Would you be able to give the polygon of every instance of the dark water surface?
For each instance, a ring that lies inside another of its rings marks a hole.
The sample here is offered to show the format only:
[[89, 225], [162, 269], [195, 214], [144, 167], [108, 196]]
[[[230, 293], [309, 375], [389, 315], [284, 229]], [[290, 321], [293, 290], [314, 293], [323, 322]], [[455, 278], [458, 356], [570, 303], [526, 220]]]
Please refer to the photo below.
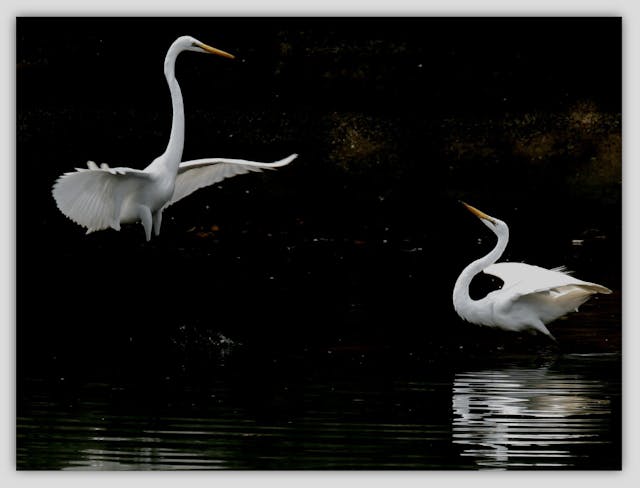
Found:
[[324, 361], [324, 371], [306, 371], [294, 381], [257, 382], [243, 377], [244, 373], [226, 371], [226, 378], [204, 387], [188, 386], [168, 377], [162, 385], [118, 385], [103, 383], [86, 383], [69, 388], [62, 377], [54, 388], [40, 379], [31, 379], [17, 419], [17, 465], [19, 469], [109, 470], [254, 469], [615, 469], [620, 468], [621, 430], [620, 355], [612, 353], [554, 355], [539, 358], [523, 355], [454, 366], [413, 359], [414, 371], [383, 373], [383, 365], [367, 359], [368, 354], [358, 354], [362, 363], [331, 373], [331, 360]]

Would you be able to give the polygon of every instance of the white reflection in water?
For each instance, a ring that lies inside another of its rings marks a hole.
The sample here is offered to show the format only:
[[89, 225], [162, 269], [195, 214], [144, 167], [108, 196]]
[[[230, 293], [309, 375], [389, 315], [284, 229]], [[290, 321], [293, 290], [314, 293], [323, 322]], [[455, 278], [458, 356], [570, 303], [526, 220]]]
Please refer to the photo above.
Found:
[[579, 445], [603, 443], [599, 435], [608, 427], [606, 420], [611, 414], [610, 401], [602, 395], [604, 385], [601, 381], [589, 380], [577, 374], [563, 374], [552, 371], [547, 367], [535, 368], [512, 368], [461, 372], [456, 374], [453, 387], [453, 443], [464, 447], [461, 456], [472, 457], [477, 466], [492, 468], [523, 467], [555, 467], [572, 466], [578, 454], [572, 449]]
[[[217, 469], [224, 467], [224, 462], [220, 459], [204, 456], [200, 453], [162, 447], [159, 439], [132, 438], [127, 440], [139, 444], [137, 447], [125, 447], [116, 445], [111, 448], [104, 447], [100, 448], [88, 448], [80, 450], [71, 462], [63, 470], [154, 470], [180, 469], [184, 470]], [[143, 442], [148, 445], [139, 445]], [[113, 441], [118, 439], [109, 439]]]

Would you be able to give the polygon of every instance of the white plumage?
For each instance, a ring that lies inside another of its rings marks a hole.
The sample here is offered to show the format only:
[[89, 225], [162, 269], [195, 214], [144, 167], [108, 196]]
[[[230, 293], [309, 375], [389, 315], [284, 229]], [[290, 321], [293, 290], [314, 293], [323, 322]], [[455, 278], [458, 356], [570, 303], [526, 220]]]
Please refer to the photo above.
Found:
[[[563, 268], [547, 269], [522, 263], [503, 262], [495, 263], [503, 253], [508, 242], [509, 233], [507, 224], [468, 205], [463, 204], [498, 236], [498, 241], [494, 249], [484, 257], [473, 262], [464, 269], [456, 281], [453, 294], [453, 301], [456, 312], [464, 319], [472, 323], [513, 331], [536, 330], [553, 338], [546, 325], [570, 312], [575, 311], [595, 293], [608, 294], [612, 291], [601, 285], [580, 280], [572, 276]], [[482, 271], [500, 278], [504, 283], [501, 289], [492, 292], [480, 300], [472, 300], [469, 295], [469, 285], [474, 276]]]
[[166, 203], [165, 208], [187, 196], [201, 188], [212, 185], [223, 180], [223, 179], [251, 172], [259, 172], [265, 169], [273, 169], [287, 165], [297, 157], [297, 154], [292, 154], [286, 158], [272, 163], [263, 163], [238, 159], [208, 158], [184, 162], [180, 164], [176, 179], [174, 192], [169, 202]]
[[108, 228], [119, 230], [121, 222], [127, 222], [123, 218], [123, 214], [129, 213], [127, 206], [131, 199], [127, 197], [137, 194], [146, 185], [152, 184], [151, 175], [141, 170], [121, 167], [115, 168], [109, 168], [104, 165], [99, 168], [91, 160], [88, 164], [89, 169], [77, 168], [75, 172], [66, 173], [58, 179], [54, 186], [53, 193], [58, 207], [68, 218], [87, 229], [87, 233]]
[[76, 168], [76, 172], [64, 173], [54, 184], [52, 194], [60, 211], [73, 221], [87, 229], [87, 233], [109, 228], [119, 230], [122, 223], [142, 222], [147, 242], [151, 237], [152, 228], [157, 236], [160, 231], [163, 209], [199, 189], [236, 175], [280, 167], [290, 163], [297, 155], [293, 154], [282, 160], [271, 163], [264, 163], [234, 159], [210, 158], [181, 162], [184, 143], [184, 109], [181, 91], [175, 76], [175, 60], [182, 51], [191, 51], [214, 54], [233, 59], [230, 54], [207, 45], [189, 36], [181, 36], [171, 45], [165, 58], [164, 71], [171, 94], [173, 114], [170, 138], [165, 152], [143, 170], [121, 167], [110, 167], [104, 163], [99, 166], [90, 160], [85, 168]]

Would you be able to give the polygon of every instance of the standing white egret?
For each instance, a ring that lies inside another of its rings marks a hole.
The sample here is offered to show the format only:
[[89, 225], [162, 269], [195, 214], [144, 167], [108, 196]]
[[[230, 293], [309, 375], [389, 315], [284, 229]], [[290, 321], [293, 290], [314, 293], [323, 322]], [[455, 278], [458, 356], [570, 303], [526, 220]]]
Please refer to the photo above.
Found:
[[120, 230], [120, 224], [140, 221], [144, 228], [147, 241], [151, 239], [151, 229], [159, 236], [163, 209], [198, 189], [215, 183], [225, 178], [253, 171], [284, 166], [296, 158], [295, 154], [274, 163], [265, 163], [232, 159], [210, 158], [181, 162], [184, 143], [184, 109], [181, 91], [175, 76], [175, 64], [177, 56], [184, 51], [210, 53], [233, 59], [233, 55], [207, 45], [189, 36], [182, 36], [175, 40], [167, 52], [164, 63], [164, 73], [170, 89], [173, 113], [170, 137], [165, 151], [143, 170], [124, 167], [110, 167], [106, 164], [98, 165], [89, 160], [86, 168], [76, 168], [75, 172], [66, 173], [57, 179], [53, 187], [53, 196], [61, 212], [73, 221], [87, 229], [87, 233], [109, 228]]
[[[495, 248], [487, 255], [471, 263], [462, 271], [455, 284], [453, 292], [453, 302], [456, 312], [465, 320], [472, 323], [512, 331], [536, 330], [555, 340], [545, 325], [575, 310], [594, 294], [599, 293], [609, 294], [612, 290], [597, 284], [583, 281], [568, 275], [564, 268], [547, 269], [522, 263], [505, 262], [494, 263], [501, 257], [508, 243], [509, 231], [506, 223], [462, 202], [468, 210], [479, 218], [499, 238]], [[501, 289], [492, 292], [482, 299], [472, 300], [469, 294], [469, 286], [472, 278], [482, 271], [500, 278], [504, 283]]]

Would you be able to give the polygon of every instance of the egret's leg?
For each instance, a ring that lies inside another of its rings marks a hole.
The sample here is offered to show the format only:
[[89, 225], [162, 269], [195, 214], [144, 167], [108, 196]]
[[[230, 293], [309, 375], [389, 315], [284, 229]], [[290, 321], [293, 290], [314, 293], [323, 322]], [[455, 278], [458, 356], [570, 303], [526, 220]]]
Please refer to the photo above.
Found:
[[144, 228], [147, 241], [150, 241], [152, 228], [152, 217], [150, 209], [146, 206], [140, 205], [138, 213], [139, 213], [139, 217]]
[[161, 225], [162, 219], [162, 209], [160, 209], [154, 214], [153, 219], [153, 224], [154, 232], [156, 236], [159, 236], [160, 232]]

